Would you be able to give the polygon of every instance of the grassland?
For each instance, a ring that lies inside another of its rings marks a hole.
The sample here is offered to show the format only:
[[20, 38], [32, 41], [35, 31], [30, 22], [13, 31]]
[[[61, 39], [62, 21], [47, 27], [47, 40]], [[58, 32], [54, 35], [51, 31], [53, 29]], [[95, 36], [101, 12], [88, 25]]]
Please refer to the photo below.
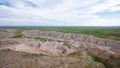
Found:
[[40, 30], [47, 31], [45, 30], [50, 31], [56, 31], [65, 33], [69, 33], [80, 34], [84, 34], [91, 35], [102, 38], [114, 39], [115, 40], [120, 40], [120, 28], [114, 28], [110, 27], [112, 28], [104, 27], [62, 27], [64, 28], [58, 27], [60, 28], [44, 28]]
[[17, 29], [16, 28], [21, 30], [17, 32], [17, 37], [19, 34], [18, 33], [22, 30], [34, 30], [38, 29], [36, 30], [47, 31], [56, 31], [66, 33], [82, 34], [92, 35], [97, 37], [104, 38], [112, 39], [120, 41], [120, 27], [75, 27], [71, 26], [67, 27], [63, 26], [65, 27], [60, 26], [62, 27], [58, 26], [60, 27], [54, 26], [48, 26], [50, 27], [46, 26], [39, 26], [41, 27], [37, 26], [32, 26], [28, 27], [24, 26], [25, 27], [6, 27], [9, 28], [13, 28]]

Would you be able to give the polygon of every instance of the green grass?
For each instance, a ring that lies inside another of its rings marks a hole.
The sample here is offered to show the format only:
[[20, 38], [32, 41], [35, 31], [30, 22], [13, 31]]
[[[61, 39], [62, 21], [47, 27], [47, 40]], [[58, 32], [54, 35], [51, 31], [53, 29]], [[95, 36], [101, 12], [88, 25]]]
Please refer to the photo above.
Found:
[[[16, 27], [17, 29], [24, 30], [33, 30], [48, 31], [56, 31], [66, 33], [82, 34], [92, 35], [97, 37], [104, 38], [112, 39], [116, 40], [120, 40], [120, 27], [64, 27], [60, 26], [62, 27], [56, 27], [58, 26], [54, 27], [56, 26], [51, 27], [53, 26], [49, 27], [39, 27], [35, 26], [37, 27]], [[18, 37], [20, 36], [19, 34]]]
[[120, 28], [107, 28], [93, 27], [67, 27], [69, 28], [65, 27], [67, 28], [63, 27], [65, 28], [47, 28], [41, 29], [39, 30], [46, 31], [56, 31], [65, 33], [69, 33], [80, 34], [84, 34], [91, 35], [102, 38], [114, 39], [115, 40], [120, 40]]

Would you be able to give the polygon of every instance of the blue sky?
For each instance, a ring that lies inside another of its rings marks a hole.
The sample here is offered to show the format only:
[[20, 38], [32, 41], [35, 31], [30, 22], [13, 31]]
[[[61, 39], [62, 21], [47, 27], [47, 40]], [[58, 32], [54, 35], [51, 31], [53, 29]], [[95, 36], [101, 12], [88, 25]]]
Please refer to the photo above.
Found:
[[0, 0], [0, 26], [120, 26], [120, 0]]

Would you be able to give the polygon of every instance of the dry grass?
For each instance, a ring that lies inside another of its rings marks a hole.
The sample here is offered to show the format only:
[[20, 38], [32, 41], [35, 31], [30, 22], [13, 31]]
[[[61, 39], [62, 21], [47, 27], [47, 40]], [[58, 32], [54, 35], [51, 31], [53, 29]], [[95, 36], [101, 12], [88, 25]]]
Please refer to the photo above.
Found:
[[61, 57], [48, 56], [42, 55], [32, 54], [20, 52], [18, 52], [7, 50], [2, 50], [4, 51], [0, 51], [0, 68], [104, 68], [104, 66], [100, 63], [95, 62], [91, 59], [87, 57], [87, 59], [82, 57], [72, 57], [74, 56], [70, 57], [71, 56]]

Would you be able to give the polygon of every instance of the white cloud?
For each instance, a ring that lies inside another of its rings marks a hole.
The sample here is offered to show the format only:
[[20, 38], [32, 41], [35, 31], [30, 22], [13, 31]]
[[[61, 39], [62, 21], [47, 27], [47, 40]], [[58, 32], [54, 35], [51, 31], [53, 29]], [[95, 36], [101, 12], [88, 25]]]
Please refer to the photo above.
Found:
[[[5, 24], [11, 22], [11, 23], [8, 25], [13, 24], [12, 21], [17, 24], [22, 25], [24, 25], [24, 23], [28, 24], [50, 25], [75, 25], [79, 26], [84, 25], [95, 25], [99, 26], [101, 24], [106, 25], [110, 25], [110, 24], [114, 26], [119, 25], [120, 27], [120, 23], [117, 21], [120, 21], [119, 19], [112, 20], [108, 18], [102, 18], [95, 14], [97, 13], [101, 13], [105, 11], [112, 12], [116, 11], [120, 11], [120, 6], [117, 5], [120, 5], [120, 0], [87, 0], [51, 0], [53, 1], [47, 0], [7, 0], [5, 1], [12, 5], [11, 6], [1, 5], [0, 6], [0, 20], [1, 22], [7, 22], [4, 24], [4, 23], [2, 23], [2, 25], [6, 25]], [[23, 23], [19, 23], [21, 22], [25, 22]], [[32, 23], [35, 22], [37, 23]], [[1, 26], [1, 23], [0, 24]]]

